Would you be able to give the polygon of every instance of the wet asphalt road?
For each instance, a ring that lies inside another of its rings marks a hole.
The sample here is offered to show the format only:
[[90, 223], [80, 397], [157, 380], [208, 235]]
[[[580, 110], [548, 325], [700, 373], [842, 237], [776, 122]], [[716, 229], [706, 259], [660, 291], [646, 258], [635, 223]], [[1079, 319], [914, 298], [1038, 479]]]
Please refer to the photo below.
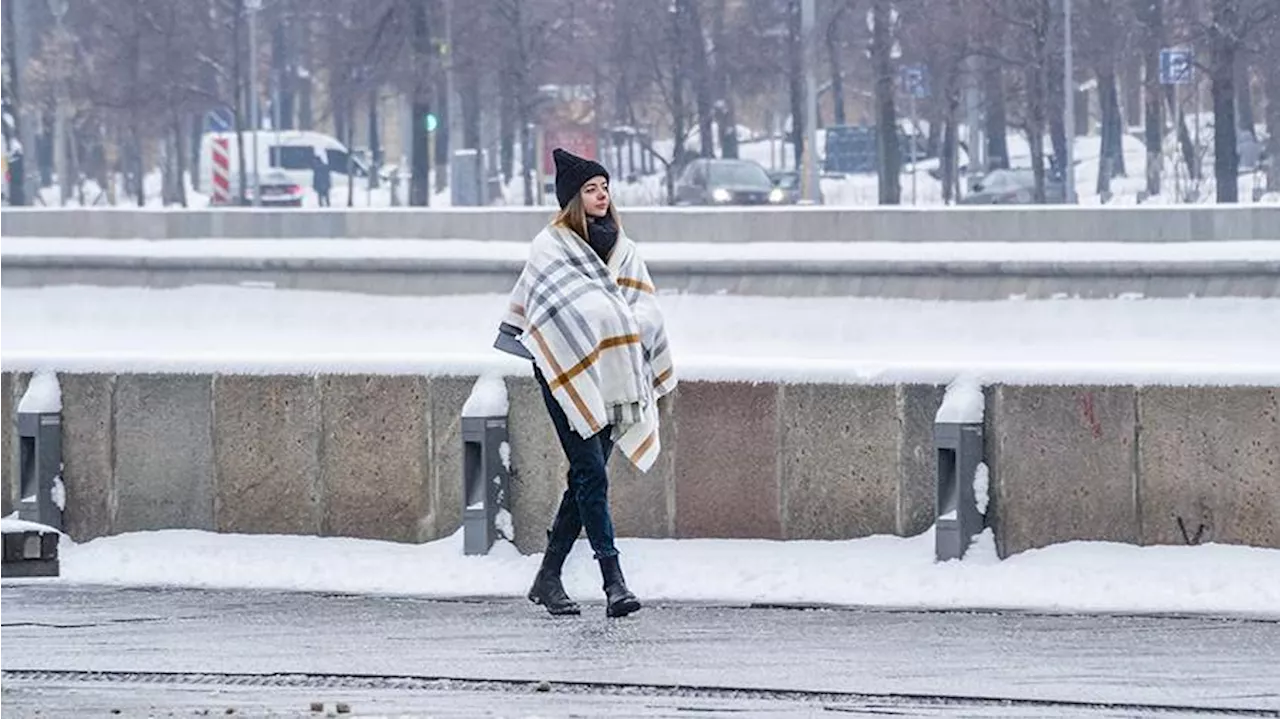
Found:
[[623, 620], [607, 620], [601, 604], [586, 603], [582, 618], [552, 618], [530, 604], [511, 600], [435, 601], [413, 598], [236, 591], [115, 589], [45, 582], [5, 583], [0, 600], [4, 716], [190, 716], [195, 715], [306, 716], [317, 701], [331, 714], [340, 700], [358, 716], [720, 716], [1089, 717], [1247, 715], [1280, 717], [1280, 622], [1196, 617], [1135, 617], [769, 609], [659, 604]]

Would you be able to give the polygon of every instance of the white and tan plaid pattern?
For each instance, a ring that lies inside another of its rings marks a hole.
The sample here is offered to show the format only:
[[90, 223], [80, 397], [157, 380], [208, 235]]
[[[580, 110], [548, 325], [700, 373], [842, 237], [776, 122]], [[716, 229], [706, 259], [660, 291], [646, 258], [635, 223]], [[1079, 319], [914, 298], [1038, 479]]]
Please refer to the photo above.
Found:
[[569, 230], [549, 226], [534, 239], [529, 258], [511, 295], [509, 311], [503, 321], [521, 330], [520, 341], [529, 350], [576, 432], [590, 438], [612, 424], [615, 446], [642, 471], [647, 471], [660, 452], [656, 400], [677, 386], [662, 316], [651, 277], [632, 240], [621, 234], [606, 266], [591, 247]]

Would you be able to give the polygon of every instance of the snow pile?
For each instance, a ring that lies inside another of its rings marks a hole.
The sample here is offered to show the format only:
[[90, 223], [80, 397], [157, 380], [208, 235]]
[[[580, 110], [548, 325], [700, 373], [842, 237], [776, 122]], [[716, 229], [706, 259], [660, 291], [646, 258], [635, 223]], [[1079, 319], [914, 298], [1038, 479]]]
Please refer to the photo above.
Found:
[[505, 383], [501, 375], [493, 373], [488, 373], [479, 377], [462, 409], [462, 416], [470, 418], [485, 417], [506, 417], [509, 409], [508, 398]]
[[[1221, 545], [1143, 547], [1107, 542], [1070, 542], [998, 560], [990, 529], [981, 534], [962, 561], [935, 563], [933, 530], [911, 538], [880, 536], [845, 541], [687, 540], [622, 538], [618, 541], [630, 586], [646, 600], [736, 603], [790, 603], [938, 609], [1006, 609], [1073, 612], [1185, 612], [1253, 615], [1280, 619], [1280, 550]], [[461, 529], [449, 538], [418, 545], [340, 538], [219, 534], [190, 530], [166, 530], [105, 537], [84, 544], [64, 543], [61, 579], [48, 581], [120, 585], [269, 589], [449, 597], [474, 596], [522, 597], [539, 565], [540, 555], [521, 556], [509, 542], [498, 541], [488, 556], [464, 556]], [[599, 594], [599, 571], [586, 540], [580, 540], [565, 567], [565, 583], [570, 594], [589, 599]]]
[[984, 462], [980, 462], [975, 470], [974, 485], [974, 492], [977, 509], [980, 514], [986, 515], [989, 504], [990, 478], [988, 465]]
[[18, 409], [19, 413], [60, 413], [62, 409], [62, 403], [60, 386], [55, 373], [45, 370], [39, 370], [34, 373], [27, 389], [20, 401]]
[[512, 515], [508, 509], [504, 508], [496, 512], [495, 521], [495, 527], [499, 536], [508, 541], [514, 541], [515, 535], [514, 524]]
[[[46, 533], [61, 533], [60, 531], [52, 527], [42, 524], [26, 520], [19, 519], [16, 512], [8, 516], [0, 519], [0, 533], [8, 534], [13, 533], [21, 533], [31, 531]], [[67, 541], [64, 535], [63, 543]]]
[[952, 382], [948, 387], [935, 418], [936, 423], [982, 423], [984, 416], [984, 397], [981, 385], [974, 377], [962, 375]]
[[65, 511], [66, 507], [66, 492], [65, 485], [61, 476], [61, 471], [54, 477], [51, 492], [51, 499], [60, 511]]

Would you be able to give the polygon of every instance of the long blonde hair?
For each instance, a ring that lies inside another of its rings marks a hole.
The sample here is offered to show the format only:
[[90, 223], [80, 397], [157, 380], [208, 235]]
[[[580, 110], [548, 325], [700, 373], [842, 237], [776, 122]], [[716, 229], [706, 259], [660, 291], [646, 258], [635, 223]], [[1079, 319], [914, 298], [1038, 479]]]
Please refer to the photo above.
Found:
[[[587, 226], [587, 215], [581, 197], [581, 193], [577, 193], [571, 200], [555, 217], [552, 222], [552, 226], [569, 229], [574, 232], [584, 241], [589, 238]], [[618, 213], [611, 197], [607, 213], [621, 233], [622, 227]]]

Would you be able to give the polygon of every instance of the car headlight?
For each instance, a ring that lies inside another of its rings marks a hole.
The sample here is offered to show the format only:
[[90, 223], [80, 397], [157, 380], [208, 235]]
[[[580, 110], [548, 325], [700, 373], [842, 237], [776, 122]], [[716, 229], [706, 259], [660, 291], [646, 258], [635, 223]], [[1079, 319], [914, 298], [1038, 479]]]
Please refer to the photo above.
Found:
[[713, 200], [717, 202], [729, 202], [732, 198], [731, 194], [728, 190], [721, 188], [717, 188], [713, 190], [712, 195]]
[[769, 194], [769, 202], [774, 203], [782, 203], [786, 198], [786, 193], [780, 188], [774, 188]]

